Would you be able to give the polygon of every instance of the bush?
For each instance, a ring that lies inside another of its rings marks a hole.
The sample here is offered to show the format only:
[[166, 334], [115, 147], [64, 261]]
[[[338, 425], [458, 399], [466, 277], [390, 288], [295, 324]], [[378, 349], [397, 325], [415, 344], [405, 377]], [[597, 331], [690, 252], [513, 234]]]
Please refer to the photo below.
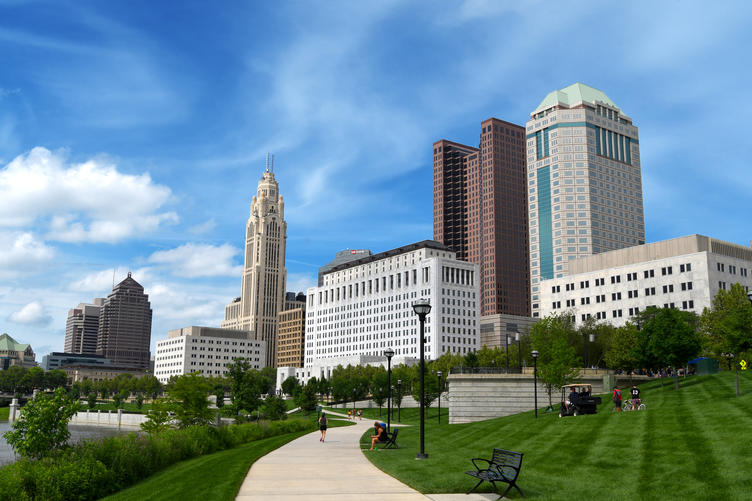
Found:
[[316, 429], [316, 423], [312, 420], [293, 419], [286, 421], [250, 423], [223, 427], [195, 426], [182, 429], [171, 429], [158, 434], [148, 435], [131, 434], [84, 442], [60, 452], [53, 456], [36, 461], [21, 459], [16, 463], [0, 468], [0, 498], [21, 501], [40, 499], [52, 501], [63, 500], [94, 500], [121, 490], [177, 462], [194, 457], [230, 448], [259, 439], [290, 433]]

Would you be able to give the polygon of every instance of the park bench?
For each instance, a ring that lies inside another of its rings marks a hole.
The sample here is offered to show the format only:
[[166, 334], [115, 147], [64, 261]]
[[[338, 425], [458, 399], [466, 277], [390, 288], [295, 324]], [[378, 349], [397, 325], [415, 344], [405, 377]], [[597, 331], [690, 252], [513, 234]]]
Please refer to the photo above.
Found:
[[[473, 491], [485, 481], [490, 482], [498, 492], [498, 488], [495, 482], [503, 482], [509, 485], [499, 499], [503, 498], [509, 491], [513, 487], [519, 491], [520, 495], [524, 497], [520, 488], [515, 484], [521, 468], [523, 453], [495, 448], [494, 447], [492, 459], [476, 458], [471, 460], [476, 469], [465, 473], [480, 480], [467, 494]], [[479, 465], [479, 462], [487, 463]], [[486, 466], [484, 469], [480, 466]]]
[[396, 441], [398, 434], [399, 429], [395, 428], [391, 434], [387, 433], [388, 440], [385, 442], [384, 449], [391, 448], [399, 448], [399, 447]]

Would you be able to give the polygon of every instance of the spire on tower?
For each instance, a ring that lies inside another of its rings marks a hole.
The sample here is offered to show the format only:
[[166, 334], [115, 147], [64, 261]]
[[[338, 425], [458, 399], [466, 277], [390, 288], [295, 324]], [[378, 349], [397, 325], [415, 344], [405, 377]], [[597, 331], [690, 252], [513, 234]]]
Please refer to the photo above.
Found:
[[274, 165], [274, 155], [267, 153], [266, 158], [266, 167], [265, 171], [273, 173]]

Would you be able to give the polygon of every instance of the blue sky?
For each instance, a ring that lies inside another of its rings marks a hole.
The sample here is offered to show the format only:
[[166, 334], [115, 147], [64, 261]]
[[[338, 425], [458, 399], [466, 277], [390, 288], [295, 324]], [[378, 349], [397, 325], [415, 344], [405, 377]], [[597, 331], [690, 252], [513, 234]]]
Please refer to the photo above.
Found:
[[129, 269], [149, 292], [154, 312], [152, 341], [166, 337], [167, 330], [194, 324], [219, 325], [225, 303], [239, 294], [245, 219], [268, 151], [276, 155], [275, 173], [286, 201], [288, 290], [303, 290], [314, 283], [317, 269], [343, 248], [369, 248], [376, 252], [432, 237], [432, 142], [444, 138], [477, 146], [480, 121], [492, 116], [522, 125], [547, 93], [580, 80], [604, 91], [639, 126], [648, 242], [698, 233], [749, 246], [752, 193], [746, 121], [752, 107], [749, 97], [750, 3], [728, 2], [711, 7], [707, 2], [405, 2], [99, 2], [56, 3], [0, 0], [0, 330], [32, 345], [38, 355], [62, 349], [67, 309], [107, 294]]

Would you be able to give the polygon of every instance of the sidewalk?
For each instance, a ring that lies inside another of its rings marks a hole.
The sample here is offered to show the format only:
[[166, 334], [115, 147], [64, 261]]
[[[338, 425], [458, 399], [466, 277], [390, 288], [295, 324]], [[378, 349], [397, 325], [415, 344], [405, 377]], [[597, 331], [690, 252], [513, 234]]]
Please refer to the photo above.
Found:
[[[308, 434], [289, 443], [261, 458], [252, 466], [238, 493], [236, 501], [284, 501], [291, 500], [329, 501], [333, 499], [344, 501], [382, 500], [387, 501], [471, 501], [496, 499], [498, 494], [468, 495], [462, 494], [424, 495], [386, 474], [371, 464], [360, 449], [359, 440], [361, 435], [374, 424], [371, 420], [356, 421], [356, 426], [337, 427], [328, 429], [325, 443], [320, 443], [320, 431]], [[335, 416], [327, 412], [330, 418]]]

